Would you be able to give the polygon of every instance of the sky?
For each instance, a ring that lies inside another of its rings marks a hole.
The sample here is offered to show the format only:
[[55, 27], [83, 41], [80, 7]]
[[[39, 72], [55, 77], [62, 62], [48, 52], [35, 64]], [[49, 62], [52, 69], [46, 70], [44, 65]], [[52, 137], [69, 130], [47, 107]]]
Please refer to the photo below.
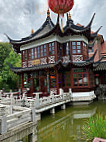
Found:
[[[5, 32], [11, 38], [17, 40], [28, 36], [31, 34], [31, 30], [34, 29], [34, 31], [35, 31], [40, 28], [41, 24], [42, 25], [46, 18], [46, 15], [48, 7], [47, 0], [0, 0], [0, 43], [1, 41], [5, 42], [8, 41], [8, 40], [4, 34]], [[73, 8], [70, 12], [73, 20], [75, 24], [79, 23], [82, 25], [86, 26], [89, 22], [90, 21], [93, 14], [96, 13], [96, 15], [92, 25], [92, 30], [95, 31], [101, 26], [103, 26], [101, 30], [100, 31], [100, 35], [101, 33], [106, 41], [106, 0], [74, 0], [75, 3]], [[57, 14], [54, 14], [51, 10], [51, 18], [54, 23], [56, 23]], [[66, 15], [64, 18], [64, 25], [66, 21]]]

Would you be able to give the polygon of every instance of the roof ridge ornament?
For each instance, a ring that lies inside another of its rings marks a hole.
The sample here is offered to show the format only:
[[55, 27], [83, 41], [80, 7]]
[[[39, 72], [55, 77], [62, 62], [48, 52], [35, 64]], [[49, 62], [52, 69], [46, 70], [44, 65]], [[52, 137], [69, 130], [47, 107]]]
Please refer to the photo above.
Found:
[[70, 13], [71, 12], [67, 13], [67, 21], [66, 22], [68, 26], [69, 26], [73, 25], [73, 21]]
[[31, 31], [31, 34], [35, 33], [34, 32], [33, 28]]
[[47, 13], [47, 17], [50, 17], [50, 11], [48, 7]]
[[71, 15], [69, 11], [68, 18], [69, 19], [71, 19]]

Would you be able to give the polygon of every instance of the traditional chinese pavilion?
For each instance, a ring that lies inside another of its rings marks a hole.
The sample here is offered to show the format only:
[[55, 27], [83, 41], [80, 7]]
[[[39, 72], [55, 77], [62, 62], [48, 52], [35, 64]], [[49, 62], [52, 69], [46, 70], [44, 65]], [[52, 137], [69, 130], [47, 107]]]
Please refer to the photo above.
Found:
[[[62, 32], [60, 26], [59, 21], [59, 17], [57, 17], [57, 21], [55, 25], [51, 19], [49, 9], [47, 12], [47, 17], [45, 21], [41, 27], [35, 32], [34, 32], [29, 36], [20, 40], [13, 40], [8, 37], [10, 41], [11, 44], [13, 45], [14, 51], [21, 54], [22, 62], [22, 67], [17, 68], [15, 67], [11, 67], [11, 70], [16, 73], [19, 77], [19, 87], [23, 92], [27, 87], [28, 89], [28, 96], [32, 96], [34, 92], [41, 92], [42, 96], [54, 94], [59, 94], [59, 89], [62, 88], [65, 92], [69, 92], [69, 89], [72, 89], [73, 94], [73, 98], [78, 96], [83, 97], [90, 97], [90, 93], [94, 90], [95, 86], [94, 79], [94, 74], [93, 70], [94, 58], [96, 54], [96, 51], [89, 59], [88, 50], [90, 48], [91, 48], [92, 43], [97, 36], [98, 33], [100, 29], [96, 32], [95, 33], [91, 33], [91, 27], [95, 14], [93, 16], [91, 20], [87, 26], [75, 25], [72, 19], [70, 14], [67, 14], [67, 19], [66, 24], [64, 28], [64, 32]], [[94, 97], [94, 92], [91, 97], [92, 100]]]

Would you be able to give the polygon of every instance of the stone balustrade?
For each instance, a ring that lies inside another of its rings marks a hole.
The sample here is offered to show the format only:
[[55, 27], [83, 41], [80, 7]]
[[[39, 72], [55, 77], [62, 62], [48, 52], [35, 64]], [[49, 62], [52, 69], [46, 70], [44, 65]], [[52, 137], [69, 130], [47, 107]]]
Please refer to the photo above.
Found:
[[60, 93], [59, 95], [52, 95], [47, 97], [39, 98], [39, 97], [35, 99], [35, 108], [39, 108], [42, 107], [56, 103], [58, 103], [62, 101], [66, 101], [70, 99], [71, 99], [71, 94], [69, 93], [64, 93], [62, 89], [61, 88]]
[[23, 111], [19, 112], [17, 112], [8, 116], [7, 117], [7, 131], [12, 128], [17, 126], [23, 123], [31, 122], [31, 109], [23, 109]]
[[[0, 103], [3, 105], [0, 105], [0, 134], [4, 134], [5, 133], [13, 128], [14, 128], [25, 123], [32, 122], [36, 122], [36, 118], [39, 117], [40, 119], [40, 113], [44, 111], [45, 110], [50, 109], [51, 114], [52, 113], [55, 113], [55, 107], [61, 105], [62, 105], [62, 109], [65, 109], [65, 103], [67, 103], [67, 99], [69, 101], [71, 101], [71, 94], [69, 93], [63, 93], [65, 92], [61, 89], [60, 88], [60, 93], [57, 95], [55, 95], [53, 94], [47, 97], [40, 98], [39, 96], [40, 92], [36, 94], [36, 97], [32, 99], [25, 96], [25, 94], [24, 93], [22, 98], [21, 96], [20, 99], [15, 98], [12, 91], [11, 91], [9, 96], [8, 94], [5, 98], [3, 97], [1, 98], [1, 102]], [[20, 107], [23, 106], [25, 107]]]
[[6, 107], [2, 105], [0, 105], [0, 134], [8, 132], [7, 131], [7, 125], [6, 120], [7, 122], [6, 113]]
[[30, 98], [26, 97], [25, 92], [21, 98], [20, 96], [20, 99], [15, 98], [12, 92], [11, 91], [10, 99], [8, 95], [6, 98], [2, 98], [1, 101], [2, 104], [6, 104], [11, 105], [12, 108], [12, 105], [21, 106], [23, 106], [30, 107], [30, 103], [33, 99], [35, 104], [35, 109], [43, 107], [49, 105], [63, 101], [67, 101], [66, 102], [70, 100], [72, 102], [76, 102], [87, 101], [89, 102], [93, 100], [94, 98], [95, 100], [96, 95], [95, 97], [94, 91], [88, 92], [75, 92], [77, 93], [72, 92], [72, 90], [70, 87], [69, 92], [65, 93], [63, 90], [63, 89], [60, 88], [59, 90], [59, 94], [58, 95], [52, 94], [50, 96], [46, 97], [45, 96], [41, 98], [38, 96], [42, 93], [40, 92], [35, 93], [37, 92], [33, 93], [37, 95], [36, 96], [35, 98]]
[[[64, 93], [63, 89], [60, 89], [60, 93], [57, 95], [55, 95], [53, 94], [47, 97], [44, 97], [40, 98], [39, 95], [41, 92], [34, 93], [37, 95], [35, 96], [37, 97], [33, 98], [35, 104], [35, 108], [38, 108], [46, 106], [51, 104], [56, 103], [63, 101], [65, 101], [71, 98], [71, 92], [72, 94], [71, 88], [68, 93]], [[7, 95], [7, 97], [1, 99], [1, 103], [3, 104], [7, 104], [13, 106], [11, 105], [22, 106], [30, 107], [30, 102], [33, 100], [28, 98], [27, 98], [24, 93], [22, 99], [20, 96], [20, 99], [18, 99], [12, 95], [15, 93], [11, 92], [10, 96]]]
[[4, 134], [5, 133], [11, 129], [18, 126], [23, 124], [25, 123], [32, 122], [36, 122], [35, 110], [32, 108], [34, 108], [33, 105], [30, 105], [30, 108], [26, 108], [14, 106], [13, 106], [12, 110], [13, 108], [12, 115], [10, 112], [9, 116], [6, 112], [6, 107], [8, 107], [4, 105], [0, 105], [0, 134]]

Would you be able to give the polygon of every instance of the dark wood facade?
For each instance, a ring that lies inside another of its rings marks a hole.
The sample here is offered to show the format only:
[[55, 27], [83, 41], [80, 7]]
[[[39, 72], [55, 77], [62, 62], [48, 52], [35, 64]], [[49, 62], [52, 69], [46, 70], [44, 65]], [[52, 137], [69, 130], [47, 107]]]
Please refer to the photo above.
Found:
[[[67, 19], [67, 22], [65, 27], [64, 28], [64, 33], [62, 33], [59, 24], [59, 17], [58, 17], [56, 25], [55, 26], [51, 20], [49, 13], [46, 20], [44, 23], [41, 28], [30, 36], [19, 41], [16, 41], [12, 40], [8, 37], [14, 49], [17, 53], [21, 53], [22, 61], [22, 67], [20, 68], [12, 68], [10, 69], [19, 75], [19, 88], [23, 91], [28, 90], [29, 97], [30, 96], [32, 96], [34, 92], [41, 92], [42, 95], [46, 96], [51, 94], [51, 93], [55, 94], [59, 94], [59, 89], [62, 88], [65, 92], [69, 92], [70, 87], [71, 88], [73, 92], [88, 92], [94, 89], [95, 85], [94, 80], [94, 74], [93, 69], [94, 57], [96, 53], [95, 53], [90, 59], [88, 55], [89, 41], [90, 41], [94, 40], [97, 35], [98, 31], [95, 33], [91, 34], [91, 26], [94, 16], [93, 17], [90, 22], [86, 27], [74, 25], [72, 19]], [[57, 36], [62, 39], [61, 42], [57, 40], [46, 42], [46, 38], [48, 38], [52, 35], [53, 37]], [[40, 40], [45, 40], [45, 44], [42, 44], [42, 43], [37, 46], [30, 47], [30, 46], [29, 44], [34, 44], [32, 43]], [[80, 40], [72, 39], [64, 41], [64, 37], [68, 39], [68, 38], [71, 34], [72, 37], [78, 36]], [[29, 46], [29, 48], [24, 49], [25, 46]], [[46, 32], [45, 34], [45, 30], [46, 28]], [[86, 37], [86, 41], [85, 43], [85, 39]]]
[[[76, 92], [90, 91], [95, 88], [94, 81], [94, 77], [92, 69], [93, 64], [89, 62], [93, 59], [88, 59], [88, 49], [87, 44], [81, 41], [70, 41], [66, 43], [61, 43], [54, 41], [54, 42], [43, 45], [23, 51], [22, 52], [22, 68], [28, 68], [27, 72], [24, 70], [20, 73], [19, 86], [22, 90], [25, 90], [25, 88], [29, 88], [29, 94], [33, 94], [33, 92], [42, 92], [44, 96], [45, 95], [49, 95], [52, 90], [55, 94], [59, 94], [59, 88], [61, 88], [66, 92], [68, 92], [71, 87], [73, 92]], [[38, 66], [38, 69], [33, 70], [33, 66]], [[46, 64], [50, 66], [47, 68]], [[42, 66], [46, 66], [43, 68], [42, 70]]]

